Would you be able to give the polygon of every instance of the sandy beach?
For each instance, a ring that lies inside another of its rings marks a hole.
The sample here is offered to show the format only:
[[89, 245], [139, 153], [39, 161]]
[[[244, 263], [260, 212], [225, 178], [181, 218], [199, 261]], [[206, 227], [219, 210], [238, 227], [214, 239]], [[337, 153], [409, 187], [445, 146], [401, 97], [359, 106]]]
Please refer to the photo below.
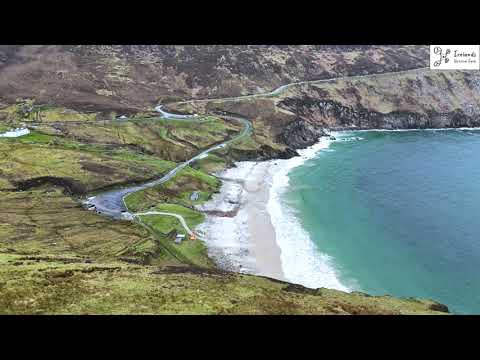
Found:
[[281, 251], [276, 241], [275, 232], [267, 206], [269, 196], [271, 181], [271, 168], [276, 165], [271, 162], [255, 163], [250, 172], [249, 176], [245, 179], [243, 187], [246, 193], [244, 206], [247, 213], [247, 221], [248, 231], [251, 237], [253, 245], [253, 252], [256, 262], [256, 273], [262, 275], [282, 280], [285, 280], [282, 268], [281, 259]]
[[211, 200], [197, 208], [207, 214], [206, 221], [196, 228], [205, 240], [210, 255], [221, 268], [236, 271], [266, 276], [281, 280], [287, 280], [285, 276], [281, 250], [279, 245], [271, 215], [272, 209], [272, 203], [278, 201], [276, 191], [288, 182], [287, 175], [290, 169], [301, 164], [321, 149], [329, 145], [321, 144], [299, 152], [300, 156], [287, 160], [275, 160], [260, 162], [245, 161], [236, 163], [236, 166], [216, 174], [222, 181], [220, 192], [214, 195]]
[[267, 207], [271, 182], [271, 169], [275, 162], [267, 162], [239, 162], [235, 168], [228, 169], [216, 175], [222, 179], [223, 183], [220, 193], [214, 195], [212, 200], [197, 208], [207, 213], [207, 220], [196, 229], [204, 234], [210, 255], [214, 258], [221, 267], [237, 271], [262, 275], [278, 279], [285, 280], [281, 265], [280, 250], [275, 239], [275, 232]]
[[209, 254], [221, 268], [239, 272], [255, 274], [296, 283], [312, 288], [325, 287], [346, 291], [350, 290], [339, 281], [330, 257], [316, 248], [309, 235], [303, 228], [295, 211], [282, 201], [282, 197], [289, 185], [289, 172], [317, 155], [319, 151], [327, 149], [331, 142], [328, 138], [322, 138], [318, 143], [306, 149], [298, 151], [300, 156], [284, 160], [273, 160], [261, 162], [237, 162], [236, 166], [216, 174], [222, 181], [220, 192], [214, 195], [211, 200], [196, 208], [207, 214], [206, 221], [196, 228], [205, 241]]

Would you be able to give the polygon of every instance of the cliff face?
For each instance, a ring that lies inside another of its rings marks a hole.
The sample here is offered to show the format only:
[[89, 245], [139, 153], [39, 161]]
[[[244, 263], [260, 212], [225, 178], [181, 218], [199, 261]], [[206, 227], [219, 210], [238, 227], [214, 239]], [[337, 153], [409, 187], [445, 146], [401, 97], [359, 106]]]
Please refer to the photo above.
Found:
[[[309, 99], [288, 99], [284, 101], [282, 105], [299, 109], [299, 116], [306, 118], [311, 116], [317, 119], [323, 125], [333, 129], [346, 129], [350, 128], [367, 129], [417, 129], [440, 128], [475, 127], [480, 126], [480, 114], [467, 115], [462, 108], [443, 113], [437, 113], [433, 112], [425, 114], [421, 114], [407, 111], [395, 111], [384, 114], [376, 111], [357, 111], [330, 100], [320, 100], [308, 98]], [[288, 127], [286, 127], [282, 138], [285, 143], [289, 142]], [[298, 120], [295, 124], [298, 126]], [[311, 135], [309, 138], [314, 139]]]
[[280, 134], [278, 138], [280, 142], [281, 142], [292, 148], [297, 149], [302, 149], [310, 146], [314, 144], [318, 141], [320, 137], [326, 135], [322, 128], [319, 127], [318, 124], [312, 124], [298, 119], [289, 123]]
[[265, 96], [243, 99], [216, 101], [178, 105], [177, 108], [193, 111], [228, 111], [243, 115], [251, 119], [256, 127], [268, 128], [273, 139], [292, 148], [302, 148], [317, 141], [322, 128], [333, 129], [394, 129], [476, 127], [480, 126], [480, 73], [476, 71], [436, 71], [428, 69], [421, 69], [398, 74], [394, 73], [358, 78], [346, 78], [323, 82], [314, 82], [293, 86], [275, 96]]
[[476, 72], [450, 71], [446, 72], [424, 70], [411, 73], [352, 80], [341, 80], [331, 83], [314, 84], [290, 91], [277, 101], [277, 106], [293, 113], [302, 119], [330, 128], [373, 128], [396, 129], [424, 128], [467, 127], [480, 126], [480, 75]]
[[0, 101], [11, 102], [18, 98], [35, 98], [39, 102], [47, 102], [82, 110], [103, 110], [136, 111], [150, 107], [159, 101], [234, 96], [269, 90], [293, 81], [329, 78], [336, 76], [387, 72], [426, 66], [428, 58], [428, 46], [260, 46], [197, 45], [191, 46], [135, 45], [99, 46], [82, 45], [76, 46], [4, 46], [0, 47]]

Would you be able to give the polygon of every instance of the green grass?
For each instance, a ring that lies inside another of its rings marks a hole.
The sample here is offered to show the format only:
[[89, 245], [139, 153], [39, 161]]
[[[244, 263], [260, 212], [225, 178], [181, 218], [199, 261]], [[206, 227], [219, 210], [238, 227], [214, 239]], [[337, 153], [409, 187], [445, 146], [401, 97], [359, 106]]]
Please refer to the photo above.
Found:
[[[194, 169], [187, 167], [181, 171], [174, 177], [166, 183], [130, 194], [125, 197], [125, 202], [130, 211], [135, 212], [145, 211], [160, 203], [172, 203], [188, 207], [200, 204], [210, 199], [213, 193], [217, 191], [221, 184], [220, 180], [199, 170]], [[199, 192], [199, 199], [195, 201], [190, 200], [190, 196], [193, 191]]]
[[[176, 217], [167, 215], [145, 215], [139, 217], [142, 224], [144, 224], [147, 228], [152, 229], [161, 246], [165, 248], [177, 259], [184, 263], [209, 267], [213, 266], [212, 260], [208, 257], [206, 248], [202, 241], [197, 239], [193, 241], [189, 239], [188, 235], [178, 219]], [[159, 204], [150, 210], [177, 214], [183, 216], [189, 228], [193, 230], [196, 226], [204, 221], [204, 215], [197, 211], [175, 204]], [[166, 236], [171, 233], [186, 235], [186, 239], [180, 244], [174, 244], [173, 238]]]
[[11, 248], [30, 254], [45, 253], [68, 256], [84, 256], [101, 260], [109, 259], [114, 260], [118, 252], [140, 241], [150, 238], [150, 234], [144, 229], [130, 222], [115, 221], [106, 217], [98, 216], [94, 212], [88, 211], [79, 206], [78, 202], [63, 194], [60, 189], [54, 190], [48, 188], [19, 192], [2, 191], [2, 203], [0, 207], [0, 247]]
[[190, 167], [186, 167], [177, 174], [177, 176], [168, 181], [164, 184], [166, 188], [175, 189], [179, 187], [178, 183], [182, 183], [187, 179], [192, 182], [197, 181], [201, 183], [207, 184], [209, 186], [213, 188], [218, 188], [220, 185], [220, 180], [214, 176], [205, 173], [199, 170], [194, 169]]
[[187, 208], [176, 204], [160, 204], [154, 207], [155, 211], [169, 212], [178, 214], [184, 217], [185, 220], [189, 227], [193, 229], [198, 225], [204, 221], [204, 215], [201, 213], [192, 209]]
[[0, 138], [0, 141], [3, 141], [9, 143], [15, 143], [36, 144], [48, 144], [52, 142], [56, 139], [56, 137], [38, 132], [36, 131], [32, 131], [28, 134], [20, 137], [14, 138]]
[[81, 121], [91, 121], [97, 119], [98, 113], [83, 113], [70, 109], [43, 104], [35, 104], [33, 100], [30, 100], [26, 102], [34, 109], [29, 113], [24, 113], [24, 116], [20, 115], [20, 110], [23, 105], [21, 104], [14, 104], [0, 110], [0, 112], [6, 115], [10, 121], [18, 121], [51, 122]]
[[305, 291], [300, 287], [295, 291], [290, 291], [288, 284], [250, 275], [204, 271], [189, 267], [171, 269], [124, 264], [114, 262], [94, 263], [69, 263], [52, 256], [50, 261], [40, 260], [25, 260], [25, 256], [15, 253], [0, 252], [0, 314], [7, 314], [350, 314], [354, 313], [367, 314], [442, 314], [431, 310], [432, 301], [411, 299], [399, 299], [391, 297], [371, 297], [356, 293], [349, 294], [334, 290], [324, 289]]
[[210, 153], [207, 157], [199, 160], [194, 164], [194, 167], [201, 171], [205, 173], [213, 173], [225, 169], [227, 165], [227, 160], [224, 158], [214, 154]]
[[[143, 222], [155, 228], [155, 230], [165, 235], [175, 230], [179, 233], [185, 233], [185, 230], [178, 219], [176, 217], [163, 215], [147, 215], [145, 216], [141, 216]], [[177, 204], [158, 204], [149, 211], [156, 211], [174, 213], [183, 216], [188, 226], [192, 229], [204, 221], [204, 215], [201, 213], [192, 209], [187, 208]]]
[[72, 178], [91, 190], [122, 182], [147, 180], [154, 177], [158, 177], [172, 169], [176, 164], [170, 161], [163, 160], [151, 155], [140, 154], [128, 149], [108, 149], [105, 145], [89, 144], [83, 144], [63, 137], [45, 134], [35, 131], [25, 136], [17, 138], [0, 138], [0, 164], [2, 168], [0, 185], [4, 186], [10, 181], [18, 181], [41, 176], [67, 177]]
[[[202, 120], [183, 121], [161, 120], [157, 118], [139, 118], [132, 121], [116, 121], [72, 123], [57, 126], [64, 134], [64, 142], [103, 145], [107, 144], [111, 147], [131, 149], [135, 145], [139, 151], [151, 154], [162, 159], [178, 162], [190, 158], [200, 150], [222, 141], [230, 134], [238, 131], [238, 126], [217, 118], [209, 117]], [[44, 122], [40, 128], [44, 132], [54, 133], [49, 124]]]

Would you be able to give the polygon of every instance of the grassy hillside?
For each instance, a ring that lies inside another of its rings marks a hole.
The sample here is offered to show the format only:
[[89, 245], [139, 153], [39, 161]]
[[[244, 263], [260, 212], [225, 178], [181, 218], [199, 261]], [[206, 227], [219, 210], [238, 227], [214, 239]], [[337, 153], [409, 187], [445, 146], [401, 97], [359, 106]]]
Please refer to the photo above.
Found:
[[358, 293], [350, 294], [328, 289], [313, 290], [290, 284], [259, 277], [186, 266], [166, 267], [162, 268], [114, 263], [85, 263], [82, 259], [70, 257], [61, 259], [46, 256], [42, 258], [5, 251], [0, 251], [0, 288], [2, 292], [0, 299], [0, 313], [5, 314], [185, 314], [443, 314], [443, 307], [431, 301], [386, 297], [373, 297]]

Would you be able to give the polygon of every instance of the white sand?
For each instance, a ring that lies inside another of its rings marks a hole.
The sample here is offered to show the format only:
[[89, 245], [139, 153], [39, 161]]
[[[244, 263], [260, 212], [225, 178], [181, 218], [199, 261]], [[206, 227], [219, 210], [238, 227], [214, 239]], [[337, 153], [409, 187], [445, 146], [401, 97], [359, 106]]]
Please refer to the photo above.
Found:
[[266, 206], [269, 196], [269, 190], [270, 174], [268, 170], [272, 162], [239, 162], [236, 167], [217, 174], [224, 181], [219, 194], [215, 194], [210, 202], [196, 208], [203, 211], [215, 211], [224, 212], [237, 211], [235, 217], [208, 215], [206, 221], [197, 228], [203, 235], [211, 256], [216, 260], [219, 266], [232, 270], [272, 277], [278, 279], [284, 279], [280, 257], [280, 250], [275, 241], [275, 233]]
[[326, 287], [349, 291], [346, 287], [339, 282], [330, 258], [319, 251], [299, 222], [293, 211], [281, 203], [281, 196], [288, 186], [288, 173], [295, 167], [301, 165], [320, 151], [328, 148], [330, 141], [325, 138], [318, 143], [307, 149], [299, 151], [300, 156], [285, 160], [274, 160], [263, 162], [238, 162], [235, 167], [216, 174], [222, 179], [223, 183], [220, 193], [214, 195], [211, 201], [197, 208], [204, 211], [215, 211], [215, 214], [208, 215], [206, 221], [196, 229], [203, 234], [209, 253], [221, 268], [265, 276], [301, 284], [310, 287]]

